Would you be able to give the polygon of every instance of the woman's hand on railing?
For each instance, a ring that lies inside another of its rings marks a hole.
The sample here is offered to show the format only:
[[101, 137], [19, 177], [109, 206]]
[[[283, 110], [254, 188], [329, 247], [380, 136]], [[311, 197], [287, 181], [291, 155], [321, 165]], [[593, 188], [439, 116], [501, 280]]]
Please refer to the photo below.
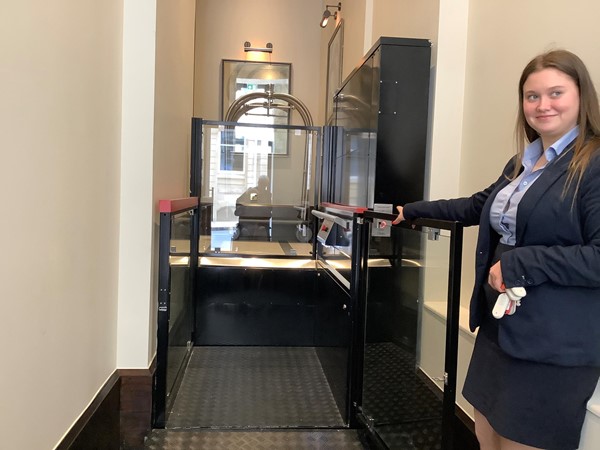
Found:
[[403, 207], [401, 206], [397, 206], [398, 214], [398, 216], [392, 222], [393, 225], [395, 225], [405, 220], [403, 213]]

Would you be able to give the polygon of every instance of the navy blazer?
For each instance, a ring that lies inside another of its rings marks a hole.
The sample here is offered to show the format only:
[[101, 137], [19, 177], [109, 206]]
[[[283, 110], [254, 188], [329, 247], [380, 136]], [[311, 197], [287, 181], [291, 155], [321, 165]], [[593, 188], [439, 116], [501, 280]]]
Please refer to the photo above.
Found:
[[[511, 356], [522, 359], [567, 366], [600, 366], [600, 157], [596, 154], [583, 176], [578, 191], [573, 188], [563, 196], [568, 167], [574, 152], [566, 150], [546, 167], [541, 175], [523, 196], [518, 206], [516, 226], [516, 247], [502, 254], [501, 261], [502, 274], [506, 287], [524, 286], [527, 292], [515, 314], [499, 319], [498, 341], [502, 349]], [[403, 212], [406, 219], [429, 218], [462, 222], [465, 226], [480, 225], [476, 252], [475, 282], [470, 305], [470, 325], [472, 332], [479, 326], [486, 307], [483, 287], [487, 280], [491, 259], [500, 236], [490, 227], [490, 208], [497, 193], [510, 182], [508, 177], [513, 171], [515, 158], [508, 162], [499, 178], [486, 189], [467, 198], [416, 202], [405, 205]]]

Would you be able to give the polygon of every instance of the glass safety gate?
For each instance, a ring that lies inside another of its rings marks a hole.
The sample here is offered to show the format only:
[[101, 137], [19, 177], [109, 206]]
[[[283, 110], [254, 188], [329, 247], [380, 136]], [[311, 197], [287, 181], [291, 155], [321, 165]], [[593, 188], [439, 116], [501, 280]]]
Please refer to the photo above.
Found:
[[391, 222], [395, 215], [365, 211], [361, 218], [356, 219], [355, 232], [360, 243], [360, 255], [356, 255], [357, 273], [353, 280], [356, 294], [355, 319], [357, 323], [355, 385], [356, 399], [354, 404], [357, 423], [364, 427], [371, 439], [381, 447], [390, 449], [425, 448], [448, 450], [454, 449], [457, 352], [458, 347], [461, 255], [463, 229], [460, 223], [422, 219], [392, 227]]
[[153, 428], [164, 428], [166, 420], [166, 413], [172, 401], [185, 368], [193, 340], [193, 324], [194, 312], [193, 303], [198, 250], [197, 241], [194, 237], [198, 235], [198, 199], [194, 197], [174, 200], [161, 200], [159, 205], [160, 215], [159, 260], [157, 342], [157, 364], [155, 376], [155, 387], [153, 395]]

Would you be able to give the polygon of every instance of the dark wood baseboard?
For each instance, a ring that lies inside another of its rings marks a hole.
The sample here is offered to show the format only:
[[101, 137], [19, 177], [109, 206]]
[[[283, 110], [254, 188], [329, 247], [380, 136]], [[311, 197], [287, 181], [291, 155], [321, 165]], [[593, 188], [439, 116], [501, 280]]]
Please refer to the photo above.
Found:
[[152, 396], [153, 378], [156, 367], [156, 359], [155, 357], [148, 369], [119, 369], [119, 373], [121, 382], [120, 422], [121, 436], [121, 448], [125, 450], [143, 448], [144, 444], [144, 438], [148, 435], [151, 430], [152, 422]]
[[89, 444], [93, 442], [96, 448], [119, 449], [119, 405], [120, 383], [119, 375], [117, 370], [115, 370], [93, 400], [56, 448], [56, 450], [79, 449], [83, 449], [90, 448]]
[[88, 407], [57, 446], [55, 450], [84, 450], [92, 448], [123, 450], [143, 449], [145, 436], [151, 431], [152, 407], [152, 393], [153, 377], [156, 366], [156, 357], [148, 369], [118, 369], [114, 371]]

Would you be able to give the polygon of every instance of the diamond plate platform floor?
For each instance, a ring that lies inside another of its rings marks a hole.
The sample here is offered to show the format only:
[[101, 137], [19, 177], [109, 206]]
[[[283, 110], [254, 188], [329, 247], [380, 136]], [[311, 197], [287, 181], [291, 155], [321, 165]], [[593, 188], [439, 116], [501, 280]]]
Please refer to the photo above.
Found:
[[415, 370], [416, 362], [414, 355], [391, 342], [368, 343], [365, 348], [363, 406], [365, 414], [374, 419], [376, 424], [376, 429], [380, 437], [390, 449], [409, 450], [441, 450], [442, 420], [442, 401], [425, 384], [417, 375]]
[[[424, 420], [412, 423], [406, 423], [390, 425], [383, 425], [377, 426], [377, 431], [380, 437], [390, 450], [441, 450], [442, 423], [441, 419], [433, 419], [431, 420]], [[462, 450], [467, 447], [461, 447], [459, 442], [454, 448]]]
[[354, 449], [364, 449], [356, 431], [352, 430], [318, 430], [302, 431], [298, 430], [274, 431], [209, 431], [187, 430], [153, 430], [146, 442], [145, 450], [194, 450], [199, 449], [222, 450], [295, 450], [324, 449], [331, 450]]
[[190, 428], [248, 429], [253, 428], [341, 428], [344, 424], [315, 351], [313, 347], [195, 347], [167, 420], [167, 429]]

